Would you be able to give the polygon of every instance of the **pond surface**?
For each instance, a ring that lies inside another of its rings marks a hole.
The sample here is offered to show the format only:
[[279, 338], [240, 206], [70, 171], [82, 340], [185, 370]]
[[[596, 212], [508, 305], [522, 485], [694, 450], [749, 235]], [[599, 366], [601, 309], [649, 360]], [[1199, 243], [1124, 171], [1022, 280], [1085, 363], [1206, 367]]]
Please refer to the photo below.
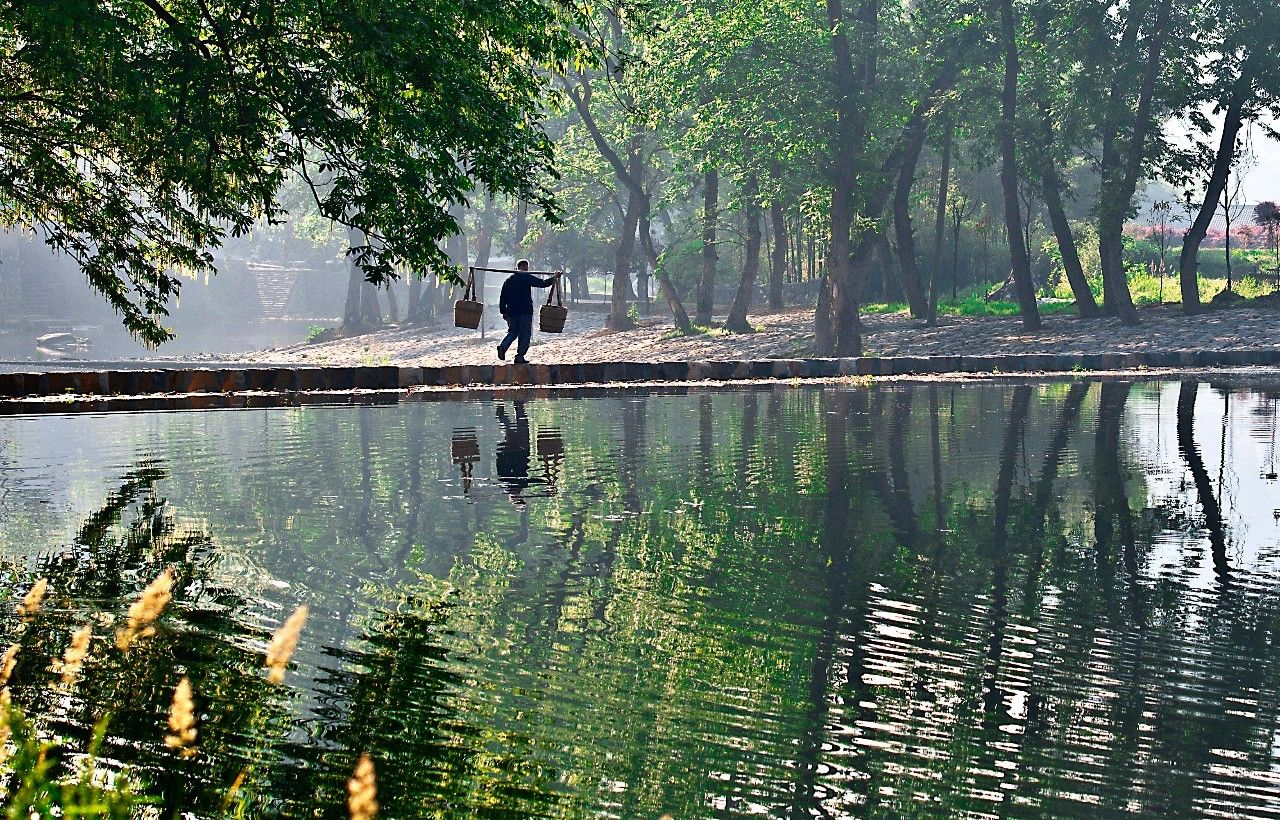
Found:
[[[1275, 385], [1085, 382], [1066, 384], [943, 384], [489, 402], [0, 419], [0, 548], [14, 578], [0, 616], [0, 641], [21, 644], [12, 697], [48, 732], [81, 749], [93, 723], [110, 711], [106, 766], [124, 766], [173, 813], [345, 817], [345, 783], [362, 751], [374, 759], [384, 816], [811, 816], [1274, 815], [1280, 813], [1280, 506]], [[179, 580], [158, 632], [123, 656], [110, 637], [138, 590], [168, 566]], [[162, 742], [171, 694], [184, 673], [195, 687], [199, 754], [181, 759]], [[272, 631], [301, 602], [311, 613], [283, 686], [266, 682], [261, 657]], [[74, 687], [59, 686], [49, 664], [84, 622], [95, 624], [88, 663]], [[45, 610], [26, 628], [12, 613], [18, 597], [40, 576], [50, 580]]]

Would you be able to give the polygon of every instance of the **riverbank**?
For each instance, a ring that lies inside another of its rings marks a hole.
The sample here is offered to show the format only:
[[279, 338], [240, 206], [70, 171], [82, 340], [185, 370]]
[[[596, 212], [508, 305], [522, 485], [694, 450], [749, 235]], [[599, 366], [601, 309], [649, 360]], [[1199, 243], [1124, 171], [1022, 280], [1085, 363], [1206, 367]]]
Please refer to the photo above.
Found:
[[[1188, 318], [1172, 305], [1142, 309], [1138, 326], [1123, 326], [1113, 319], [1082, 319], [1070, 316], [1048, 316], [1040, 333], [1027, 333], [1014, 317], [942, 317], [934, 328], [900, 314], [864, 316], [864, 351], [866, 356], [985, 356], [1267, 350], [1280, 349], [1280, 308], [1256, 304], [1225, 309], [1214, 309]], [[752, 315], [753, 334], [729, 334], [717, 329], [689, 336], [678, 335], [668, 319], [644, 320], [636, 330], [612, 333], [603, 329], [603, 315], [573, 312], [562, 336], [536, 333], [529, 360], [550, 365], [610, 362], [683, 362], [809, 358], [813, 356], [813, 310], [807, 307]], [[265, 365], [365, 366], [384, 365], [427, 367], [497, 364], [495, 330], [482, 339], [476, 330], [416, 328], [395, 328], [313, 344], [297, 344], [255, 352], [242, 357], [246, 363]]]

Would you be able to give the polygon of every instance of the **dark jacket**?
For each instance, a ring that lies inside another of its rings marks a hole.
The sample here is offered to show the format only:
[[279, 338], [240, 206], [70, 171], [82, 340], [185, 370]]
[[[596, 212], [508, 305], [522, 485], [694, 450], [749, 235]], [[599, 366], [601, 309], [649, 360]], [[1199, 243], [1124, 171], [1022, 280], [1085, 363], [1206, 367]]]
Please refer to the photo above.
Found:
[[507, 278], [502, 287], [500, 297], [500, 312], [503, 316], [532, 315], [533, 311], [532, 288], [543, 288], [550, 287], [554, 282], [554, 278], [543, 278], [537, 277], [525, 271], [518, 271]]

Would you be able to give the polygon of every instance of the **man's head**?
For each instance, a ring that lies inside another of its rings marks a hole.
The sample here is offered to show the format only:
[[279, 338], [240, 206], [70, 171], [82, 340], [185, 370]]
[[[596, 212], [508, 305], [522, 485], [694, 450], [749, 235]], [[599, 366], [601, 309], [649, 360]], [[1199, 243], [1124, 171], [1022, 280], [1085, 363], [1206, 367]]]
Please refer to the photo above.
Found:
[[524, 271], [529, 271], [529, 264], [528, 260], [522, 259], [517, 262], [517, 270]]

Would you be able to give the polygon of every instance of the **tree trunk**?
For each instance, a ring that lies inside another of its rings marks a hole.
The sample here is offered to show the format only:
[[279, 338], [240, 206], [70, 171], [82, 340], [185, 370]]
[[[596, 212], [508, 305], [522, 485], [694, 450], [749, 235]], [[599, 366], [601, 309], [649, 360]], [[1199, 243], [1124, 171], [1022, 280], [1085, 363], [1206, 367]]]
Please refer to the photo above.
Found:
[[351, 270], [349, 278], [347, 294], [344, 307], [342, 326], [349, 329], [358, 328], [361, 324], [361, 293], [364, 282], [364, 276], [363, 272], [353, 259], [351, 263]]
[[[1157, 16], [1148, 40], [1146, 62], [1132, 121], [1133, 127], [1124, 152], [1121, 148], [1116, 120], [1121, 109], [1128, 110], [1122, 95], [1124, 83], [1118, 72], [1109, 102], [1108, 123], [1103, 136], [1099, 193], [1098, 231], [1104, 290], [1104, 308], [1108, 314], [1117, 315], [1125, 325], [1139, 323], [1128, 285], [1123, 256], [1123, 224], [1129, 213], [1142, 169], [1142, 162], [1146, 152], [1147, 136], [1171, 0], [1158, 0]], [[1131, 20], [1123, 37], [1131, 45], [1136, 39], [1139, 20]], [[1127, 54], [1129, 49], [1121, 47], [1121, 56]]]
[[754, 331], [746, 318], [752, 302], [758, 271], [762, 238], [761, 223], [761, 214], [759, 204], [759, 187], [755, 178], [749, 178], [744, 187], [744, 209], [746, 221], [746, 238], [743, 269], [738, 289], [725, 322], [725, 328], [734, 333], [749, 333]]
[[388, 316], [387, 320], [389, 324], [398, 324], [400, 315], [398, 299], [394, 289], [395, 281], [388, 281], [386, 288], [388, 304]]
[[415, 273], [410, 273], [407, 288], [406, 322], [416, 324], [423, 322], [423, 284], [421, 276]]
[[361, 286], [361, 322], [366, 325], [380, 325], [383, 321], [377, 287], [370, 282], [364, 281]]
[[606, 325], [608, 329], [617, 331], [634, 329], [635, 325], [629, 314], [629, 306], [631, 295], [630, 276], [640, 208], [637, 198], [630, 194], [624, 214], [622, 229], [615, 250], [615, 269], [612, 284], [610, 313]]
[[1012, 0], [1000, 0], [1001, 27], [1004, 55], [1004, 76], [1001, 105], [1002, 111], [1000, 140], [1001, 162], [1000, 178], [1004, 201], [1005, 224], [1015, 289], [1025, 329], [1038, 330], [1041, 325], [1030, 272], [1030, 261], [1022, 240], [1022, 218], [1018, 196], [1018, 171], [1016, 157], [1016, 106], [1019, 65]]
[[521, 251], [527, 232], [527, 204], [522, 200], [517, 200], [516, 205], [516, 210], [512, 241], [512, 253], [518, 260], [522, 255]]
[[929, 287], [929, 300], [927, 316], [927, 324], [932, 326], [937, 324], [937, 306], [939, 282], [942, 270], [942, 244], [944, 235], [950, 179], [952, 148], [955, 125], [949, 120], [944, 126], [945, 130], [936, 213], [934, 243], [934, 264]]
[[895, 236], [895, 245], [900, 271], [900, 280], [903, 292], [909, 306], [911, 316], [918, 319], [927, 317], [927, 304], [924, 296], [918, 267], [913, 226], [910, 213], [910, 196], [915, 180], [915, 173], [923, 144], [920, 149], [913, 152], [905, 159], [897, 177], [893, 203], [893, 217]]
[[769, 307], [774, 310], [783, 309], [783, 284], [787, 266], [789, 238], [784, 210], [780, 198], [776, 196], [771, 204], [771, 218], [774, 236], [770, 274], [769, 295]]
[[824, 277], [820, 284], [815, 311], [815, 325], [814, 346], [815, 352], [819, 355], [830, 355], [835, 346], [835, 338], [831, 305], [831, 287], [830, 280]]
[[661, 258], [653, 244], [649, 218], [642, 215], [639, 224], [639, 235], [643, 250], [654, 270], [654, 276], [658, 281], [660, 289], [672, 313], [675, 326], [683, 335], [691, 335], [692, 328], [688, 315], [673, 284], [664, 269]]
[[1061, 195], [1061, 184], [1055, 169], [1048, 168], [1043, 171], [1043, 196], [1068, 281], [1075, 299], [1077, 308], [1081, 317], [1093, 318], [1101, 314], [1082, 266], [1075, 237], [1066, 214]]
[[1223, 130], [1206, 190], [1205, 197], [1191, 226], [1185, 234], [1179, 260], [1180, 285], [1184, 312], [1188, 314], [1194, 313], [1200, 309], [1198, 285], [1198, 253], [1226, 187], [1231, 167], [1235, 158], [1237, 138], [1243, 122], [1242, 92], [1236, 91], [1233, 95], [1224, 117]]
[[703, 245], [701, 253], [702, 268], [695, 309], [695, 323], [703, 327], [710, 325], [712, 319], [717, 258], [716, 239], [718, 216], [719, 178], [717, 169], [711, 168], [704, 173], [703, 210]]

